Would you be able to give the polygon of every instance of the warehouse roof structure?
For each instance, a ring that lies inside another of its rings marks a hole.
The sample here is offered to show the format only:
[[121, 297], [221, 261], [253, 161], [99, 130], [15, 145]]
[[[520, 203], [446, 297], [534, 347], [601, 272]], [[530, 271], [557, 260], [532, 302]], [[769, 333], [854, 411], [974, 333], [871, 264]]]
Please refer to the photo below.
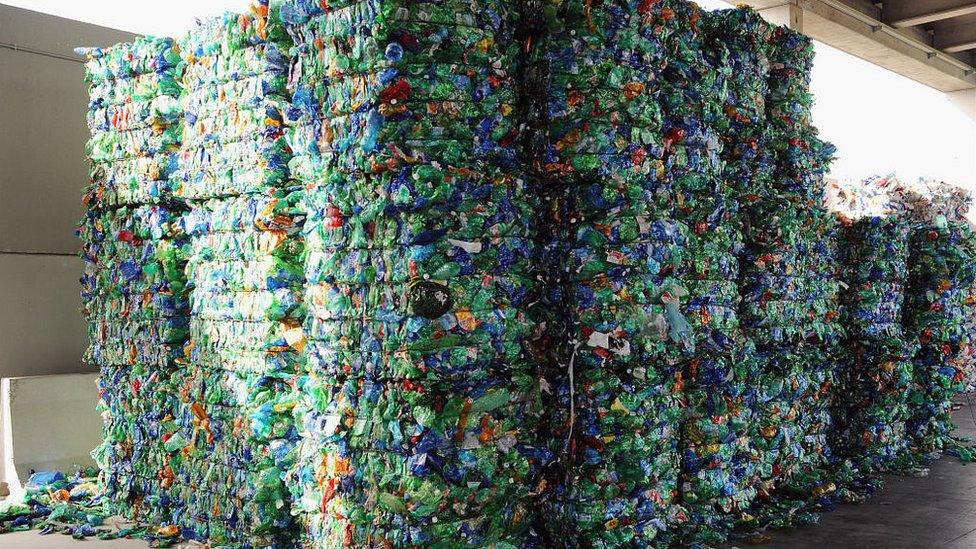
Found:
[[746, 3], [762, 11], [766, 17], [805, 33], [824, 43], [946, 93], [960, 93], [965, 102], [976, 102], [976, 0], [751, 0]]

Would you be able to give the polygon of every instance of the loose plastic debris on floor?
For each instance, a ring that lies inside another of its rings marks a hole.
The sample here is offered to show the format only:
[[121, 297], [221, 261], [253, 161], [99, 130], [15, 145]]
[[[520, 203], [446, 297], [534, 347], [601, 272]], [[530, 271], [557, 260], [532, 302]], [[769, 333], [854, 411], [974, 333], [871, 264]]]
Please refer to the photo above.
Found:
[[73, 478], [59, 472], [50, 473], [44, 472], [31, 474], [24, 486], [24, 501], [5, 502], [0, 510], [0, 520], [3, 524], [3, 533], [16, 532], [39, 528], [42, 534], [58, 533], [71, 535], [75, 540], [97, 535], [102, 539], [113, 539], [119, 533], [105, 529], [100, 533], [96, 531], [112, 513], [108, 499], [98, 497], [102, 491], [97, 478], [98, 470], [93, 469], [86, 471], [79, 471]]
[[[105, 50], [89, 49], [92, 185], [86, 194], [84, 299], [106, 423], [98, 484], [41, 475], [26, 505], [9, 505], [0, 517], [7, 529], [46, 525], [81, 536], [141, 536], [160, 546], [185, 538], [220, 547], [637, 547], [712, 546], [772, 527], [808, 522], [840, 500], [857, 500], [874, 486], [873, 474], [912, 467], [941, 450], [972, 457], [968, 447], [948, 437], [948, 406], [971, 370], [975, 238], [964, 218], [970, 198], [947, 184], [904, 185], [892, 176], [828, 188], [824, 179], [834, 152], [811, 123], [813, 42], [744, 8], [707, 12], [684, 0], [589, 2], [577, 0], [451, 0], [447, 2], [274, 0], [200, 23], [180, 40], [146, 38]], [[101, 524], [109, 513], [140, 521], [132, 530]]]

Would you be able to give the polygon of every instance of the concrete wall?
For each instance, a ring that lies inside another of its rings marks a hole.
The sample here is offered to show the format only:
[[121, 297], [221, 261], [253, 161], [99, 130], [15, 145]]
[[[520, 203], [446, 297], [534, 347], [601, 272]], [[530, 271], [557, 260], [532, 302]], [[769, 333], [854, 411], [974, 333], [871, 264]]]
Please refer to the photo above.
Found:
[[100, 443], [102, 421], [95, 409], [98, 401], [96, 386], [97, 373], [4, 378], [0, 384], [0, 473], [10, 492], [16, 497], [32, 471], [60, 471], [68, 474], [95, 465], [90, 452]]
[[88, 170], [85, 158], [85, 144], [89, 136], [86, 122], [87, 98], [83, 61], [72, 53], [76, 46], [91, 45], [106, 46], [133, 39], [133, 34], [0, 5], [0, 190], [0, 377], [92, 371], [81, 361], [86, 342], [86, 329], [80, 313], [79, 282], [83, 264], [77, 256], [80, 244], [73, 233], [83, 211], [80, 201]]
[[[972, 89], [948, 93], [947, 95], [950, 101], [967, 117], [973, 122], [970, 134], [965, 138], [959, 149], [969, 153], [962, 157], [964, 164], [969, 166], [970, 173], [972, 174], [969, 181], [970, 188], [976, 189], [976, 88]], [[976, 212], [971, 211], [970, 218], [976, 216]]]
[[947, 94], [951, 102], [955, 105], [967, 116], [976, 123], [976, 88], [973, 89], [958, 91]]

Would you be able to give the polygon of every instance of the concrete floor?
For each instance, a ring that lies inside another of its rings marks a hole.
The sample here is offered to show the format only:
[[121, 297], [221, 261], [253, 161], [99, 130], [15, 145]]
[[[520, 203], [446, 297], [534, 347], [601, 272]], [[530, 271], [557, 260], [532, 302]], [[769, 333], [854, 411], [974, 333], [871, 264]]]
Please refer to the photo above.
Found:
[[[923, 477], [887, 476], [883, 487], [864, 503], [857, 505], [842, 505], [836, 511], [823, 515], [819, 524], [806, 526], [792, 531], [769, 531], [773, 542], [760, 547], [774, 549], [976, 549], [976, 464], [964, 464], [950, 456], [931, 464], [930, 475]], [[0, 549], [138, 549], [146, 549], [147, 543], [141, 540], [87, 541], [79, 542], [60, 534], [41, 536], [35, 531], [0, 535]], [[963, 395], [958, 400], [959, 407], [954, 414], [957, 435], [976, 437], [976, 395]], [[735, 547], [746, 549], [752, 546], [743, 544]], [[201, 547], [196, 544], [183, 547]]]
[[0, 549], [30, 549], [34, 548], [53, 549], [87, 549], [91, 548], [104, 549], [145, 549], [149, 546], [145, 540], [119, 540], [107, 541], [93, 540], [79, 541], [67, 536], [59, 534], [54, 534], [43, 536], [36, 531], [28, 531], [0, 535]]

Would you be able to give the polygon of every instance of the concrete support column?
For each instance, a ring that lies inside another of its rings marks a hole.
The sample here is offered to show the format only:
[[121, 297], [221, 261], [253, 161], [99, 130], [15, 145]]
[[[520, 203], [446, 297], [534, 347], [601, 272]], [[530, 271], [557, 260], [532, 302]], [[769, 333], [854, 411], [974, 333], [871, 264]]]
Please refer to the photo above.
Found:
[[972, 122], [967, 143], [963, 143], [959, 150], [968, 151], [967, 156], [963, 157], [963, 161], [969, 166], [969, 173], [971, 174], [968, 181], [962, 181], [964, 185], [976, 186], [976, 88], [947, 93], [947, 97], [961, 112], [965, 116]]
[[976, 124], [976, 88], [947, 93], [947, 96], [953, 104], [954, 104]]

